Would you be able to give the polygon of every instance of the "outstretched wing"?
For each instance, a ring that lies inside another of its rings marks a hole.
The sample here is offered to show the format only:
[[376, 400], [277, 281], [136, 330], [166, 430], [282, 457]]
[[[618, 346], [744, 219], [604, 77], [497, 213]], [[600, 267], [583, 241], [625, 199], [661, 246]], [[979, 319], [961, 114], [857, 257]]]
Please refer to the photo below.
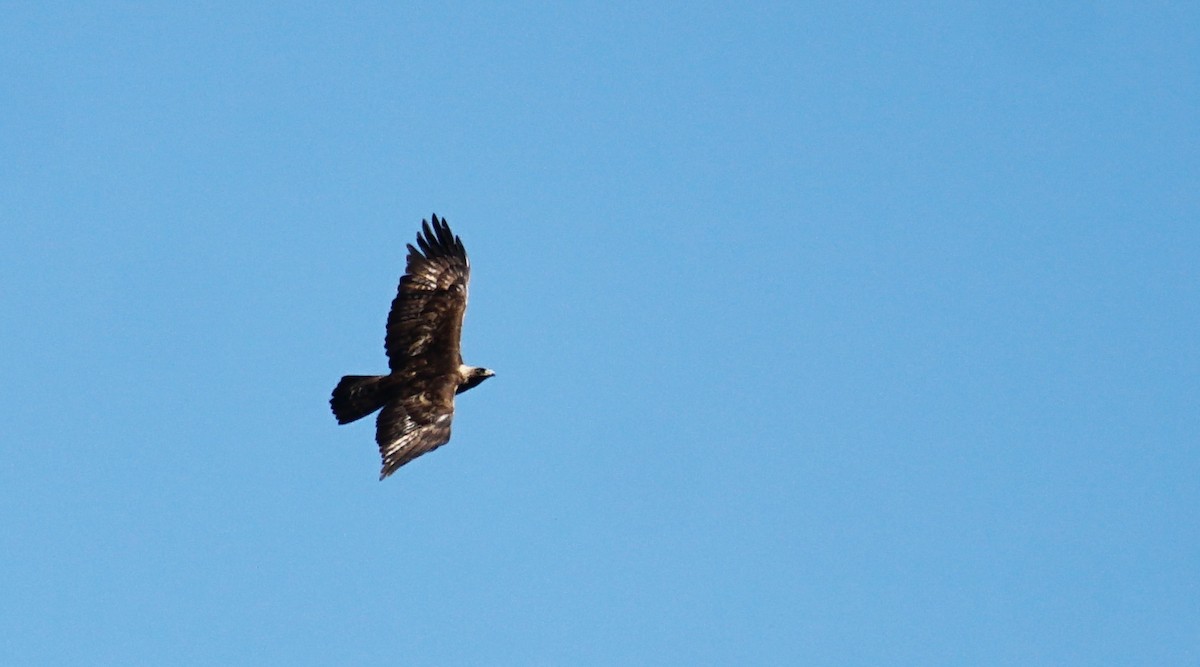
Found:
[[423, 229], [417, 238], [418, 248], [408, 244], [407, 271], [402, 278], [388, 317], [385, 347], [393, 373], [414, 374], [425, 377], [444, 376], [456, 373], [461, 362], [460, 346], [462, 322], [466, 307], [469, 276], [469, 263], [462, 241], [451, 232], [445, 220], [433, 215], [432, 224], [423, 220]]
[[376, 439], [383, 459], [381, 480], [411, 460], [444, 444], [449, 440], [455, 393], [459, 382], [461, 326], [466, 307], [469, 263], [461, 240], [451, 232], [445, 220], [433, 215], [431, 224], [425, 220], [416, 247], [409, 245], [406, 272], [402, 278], [388, 318], [385, 344], [394, 383], [400, 390], [383, 408], [377, 419]]
[[447, 442], [450, 438], [453, 407], [453, 393], [448, 397], [430, 397], [423, 393], [416, 393], [387, 404], [378, 415], [376, 437], [382, 458], [381, 480], [392, 474], [397, 469], [417, 457], [433, 450]]

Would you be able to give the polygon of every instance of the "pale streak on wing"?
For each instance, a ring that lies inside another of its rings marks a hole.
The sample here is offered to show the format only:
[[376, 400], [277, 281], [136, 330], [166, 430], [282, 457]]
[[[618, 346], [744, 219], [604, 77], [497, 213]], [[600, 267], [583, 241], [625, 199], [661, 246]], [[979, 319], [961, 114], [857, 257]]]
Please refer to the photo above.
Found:
[[[410, 461], [445, 444], [450, 438], [453, 405], [449, 410], [439, 409], [433, 406], [416, 406], [410, 411], [402, 401], [395, 401], [385, 406], [377, 417], [376, 439], [382, 456], [381, 480], [385, 478]], [[429, 408], [422, 411], [421, 407]]]

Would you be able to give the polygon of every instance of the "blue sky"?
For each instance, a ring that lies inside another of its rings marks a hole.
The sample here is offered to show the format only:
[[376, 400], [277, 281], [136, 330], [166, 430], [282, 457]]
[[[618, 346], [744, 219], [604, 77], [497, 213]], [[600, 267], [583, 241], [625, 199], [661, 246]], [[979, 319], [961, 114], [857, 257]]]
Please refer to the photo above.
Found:
[[[0, 659], [4, 664], [437, 665], [1171, 665], [1200, 661], [1200, 132], [1200, 11], [1184, 3], [1018, 3], [559, 4], [41, 3], [9, 4], [0, 23], [0, 296], [4, 464], [0, 466]], [[431, 211], [446, 216], [468, 246], [474, 270], [464, 344], [466, 359], [499, 375], [459, 400], [453, 441], [380, 483], [371, 423], [337, 427], [326, 401], [341, 374], [384, 371], [383, 324], [408, 244]]]

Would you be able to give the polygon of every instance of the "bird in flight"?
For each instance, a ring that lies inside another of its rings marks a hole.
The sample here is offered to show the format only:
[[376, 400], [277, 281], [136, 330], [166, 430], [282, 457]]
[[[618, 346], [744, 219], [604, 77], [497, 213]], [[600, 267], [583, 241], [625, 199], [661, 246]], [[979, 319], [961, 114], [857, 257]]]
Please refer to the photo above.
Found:
[[380, 410], [376, 425], [376, 439], [382, 458], [380, 481], [410, 461], [446, 443], [450, 438], [455, 396], [474, 387], [495, 374], [490, 369], [463, 365], [460, 348], [461, 330], [468, 297], [469, 262], [461, 239], [452, 233], [445, 220], [432, 215], [432, 223], [423, 220], [416, 247], [408, 245], [407, 265], [387, 319], [385, 347], [390, 369], [390, 375], [345, 375], [333, 390], [330, 405], [339, 425], [353, 422]]

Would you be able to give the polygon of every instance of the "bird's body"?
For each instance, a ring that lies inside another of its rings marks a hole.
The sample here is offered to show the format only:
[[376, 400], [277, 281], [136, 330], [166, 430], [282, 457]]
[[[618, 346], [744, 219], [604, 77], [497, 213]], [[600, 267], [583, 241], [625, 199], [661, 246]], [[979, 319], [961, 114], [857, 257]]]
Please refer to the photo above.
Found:
[[423, 229], [416, 239], [419, 249], [409, 244], [406, 270], [388, 316], [385, 346], [391, 371], [388, 375], [371, 376], [345, 375], [334, 389], [330, 403], [339, 424], [353, 422], [378, 410], [376, 440], [383, 458], [381, 480], [409, 461], [448, 442], [456, 394], [468, 390], [494, 374], [488, 369], [464, 365], [460, 350], [462, 322], [466, 307], [470, 267], [461, 239], [453, 235], [445, 221], [433, 215], [431, 224], [423, 220]]

